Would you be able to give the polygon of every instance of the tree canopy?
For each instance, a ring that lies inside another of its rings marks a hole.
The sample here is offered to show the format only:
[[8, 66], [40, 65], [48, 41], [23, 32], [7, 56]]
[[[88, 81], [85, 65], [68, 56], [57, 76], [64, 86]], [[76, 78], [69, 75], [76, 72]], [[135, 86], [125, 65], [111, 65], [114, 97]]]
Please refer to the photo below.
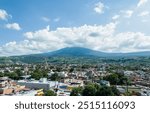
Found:
[[50, 90], [46, 90], [45, 92], [44, 90], [44, 96], [56, 96], [56, 93], [54, 91]]
[[112, 86], [113, 87], [103, 86], [98, 85], [100, 84], [91, 83], [89, 84], [84, 87], [78, 87], [73, 89], [70, 95], [73, 96], [80, 96], [78, 95], [87, 96], [119, 96], [120, 94], [120, 93], [117, 89], [116, 87]]

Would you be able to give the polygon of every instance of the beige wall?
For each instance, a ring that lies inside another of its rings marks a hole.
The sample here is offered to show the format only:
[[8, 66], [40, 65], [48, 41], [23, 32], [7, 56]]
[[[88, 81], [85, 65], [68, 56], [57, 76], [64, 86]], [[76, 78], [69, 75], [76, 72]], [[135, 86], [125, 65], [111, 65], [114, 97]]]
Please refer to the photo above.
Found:
[[13, 89], [9, 88], [11, 89], [4, 89], [2, 94], [11, 94], [13, 91]]

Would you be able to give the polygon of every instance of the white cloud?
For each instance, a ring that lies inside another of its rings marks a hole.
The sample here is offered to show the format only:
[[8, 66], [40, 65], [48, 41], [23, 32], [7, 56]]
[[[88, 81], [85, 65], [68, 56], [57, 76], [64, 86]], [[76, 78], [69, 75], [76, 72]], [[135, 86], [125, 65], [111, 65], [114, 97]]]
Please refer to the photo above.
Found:
[[[80, 27], [66, 28], [58, 28], [54, 31], [50, 31], [49, 26], [44, 29], [33, 32], [28, 32], [24, 34], [24, 35], [26, 39], [20, 42], [10, 42], [2, 46], [0, 46], [0, 54], [3, 55], [14, 55], [27, 54], [45, 52], [50, 51], [62, 48], [64, 47], [75, 46], [87, 47], [95, 49], [95, 48], [97, 45], [90, 43], [98, 43], [96, 44], [103, 43], [98, 39], [100, 38], [104, 38], [108, 37], [112, 35], [116, 26], [114, 23], [111, 23], [104, 26], [93, 26], [85, 25]], [[92, 35], [92, 34], [96, 34], [96, 35]], [[91, 40], [92, 42], [89, 41]], [[97, 35], [97, 37], [95, 36]], [[99, 41], [101, 42], [98, 42]]]
[[137, 7], [139, 7], [143, 5], [149, 1], [147, 0], [139, 0], [138, 5], [137, 3]]
[[5, 28], [6, 27], [8, 29], [17, 30], [17, 31], [21, 30], [21, 28], [18, 23], [14, 23], [10, 24], [6, 24]]
[[54, 22], [59, 22], [60, 20], [60, 18], [58, 17], [54, 19]]
[[117, 38], [116, 44], [117, 44], [119, 48], [118, 47], [118, 51], [128, 52], [139, 51], [149, 51], [150, 49], [150, 36], [146, 36], [145, 34], [138, 32], [123, 32], [125, 33], [120, 33], [116, 35], [116, 40]]
[[44, 29], [38, 30], [34, 32], [28, 32], [24, 34], [25, 38], [26, 39], [20, 42], [10, 42], [4, 45], [0, 46], [0, 54], [3, 55], [15, 55], [36, 53], [45, 52], [56, 50], [64, 47], [68, 47], [77, 46], [84, 47], [100, 51], [111, 52], [129, 52], [142, 51], [146, 51], [150, 50], [150, 36], [146, 36], [145, 34], [138, 32], [129, 32], [115, 33], [116, 25], [118, 24], [112, 23], [103, 26], [101, 25], [93, 25], [95, 26], [88, 25], [84, 25], [79, 27], [65, 28], [58, 28], [54, 31], [49, 30], [49, 26]]
[[42, 20], [46, 22], [49, 22], [51, 20], [47, 17], [42, 17]]
[[148, 16], [150, 13], [149, 11], [145, 11], [141, 12], [138, 16], [142, 16], [143, 17], [144, 16]]
[[5, 10], [1, 9], [0, 10], [0, 19], [3, 20], [8, 20], [6, 19], [10, 16]]
[[99, 14], [100, 14], [104, 13], [104, 9], [105, 7], [103, 3], [101, 2], [99, 2], [95, 4], [94, 11]]
[[115, 15], [111, 18], [114, 20], [116, 20], [121, 16], [119, 15]]
[[133, 10], [127, 10], [125, 11], [121, 11], [124, 15], [124, 17], [129, 18], [133, 15]]
[[147, 19], [144, 19], [140, 20], [144, 23], [149, 21]]

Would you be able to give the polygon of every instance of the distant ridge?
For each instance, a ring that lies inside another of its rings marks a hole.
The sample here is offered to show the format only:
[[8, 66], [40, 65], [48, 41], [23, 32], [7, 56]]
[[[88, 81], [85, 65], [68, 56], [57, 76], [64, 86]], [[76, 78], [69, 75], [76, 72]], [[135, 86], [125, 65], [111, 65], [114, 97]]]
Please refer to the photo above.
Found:
[[57, 60], [57, 57], [77, 57], [94, 58], [96, 57], [109, 58], [107, 59], [111, 58], [128, 57], [132, 58], [133, 57], [150, 57], [150, 51], [140, 52], [124, 53], [108, 53], [92, 50], [87, 48], [77, 47], [66, 47], [68, 48], [64, 48], [51, 52], [44, 53], [38, 54], [24, 55], [18, 56], [2, 57], [0, 57], [0, 63], [5, 63], [5, 64], [9, 63], [9, 64], [13, 63], [17, 63], [21, 62], [26, 63], [40, 63], [45, 61], [45, 57], [46, 58], [50, 59], [48, 58], [54, 59], [51, 61], [55, 61], [55, 56]]
[[124, 53], [109, 53], [97, 51], [86, 48], [80, 47], [65, 47], [67, 48], [63, 48], [56, 51], [45, 53], [39, 55], [46, 56], [77, 56], [75, 57], [80, 56], [89, 56], [104, 57], [111, 57], [111, 56], [115, 57], [119, 56], [118, 57], [120, 56], [121, 57], [138, 56], [150, 56], [150, 51], [140, 52]]
[[55, 51], [47, 53], [42, 54], [48, 56], [101, 56], [102, 54], [102, 56], [107, 54], [102, 52], [92, 50], [87, 48], [77, 47], [67, 47], [56, 51]]

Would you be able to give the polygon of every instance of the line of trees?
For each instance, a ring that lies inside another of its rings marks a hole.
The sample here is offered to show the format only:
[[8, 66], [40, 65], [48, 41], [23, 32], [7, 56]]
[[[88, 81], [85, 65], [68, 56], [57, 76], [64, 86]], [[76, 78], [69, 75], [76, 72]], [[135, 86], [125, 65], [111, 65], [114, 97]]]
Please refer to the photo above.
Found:
[[0, 73], [0, 77], [2, 77], [6, 76], [14, 80], [19, 80], [21, 78], [22, 74], [21, 70], [18, 69], [13, 72], [7, 72], [7, 71], [3, 73], [1, 71]]
[[121, 74], [113, 73], [110, 75], [102, 78], [102, 79], [110, 82], [111, 85], [126, 85], [127, 83], [130, 84], [130, 80], [128, 78]]
[[117, 87], [111, 86], [112, 87], [104, 86], [100, 86], [99, 84], [95, 84], [91, 83], [85, 86], [86, 87], [81, 87], [73, 88], [72, 92], [71, 92], [70, 96], [119, 96], [120, 94], [120, 92], [115, 88]]

